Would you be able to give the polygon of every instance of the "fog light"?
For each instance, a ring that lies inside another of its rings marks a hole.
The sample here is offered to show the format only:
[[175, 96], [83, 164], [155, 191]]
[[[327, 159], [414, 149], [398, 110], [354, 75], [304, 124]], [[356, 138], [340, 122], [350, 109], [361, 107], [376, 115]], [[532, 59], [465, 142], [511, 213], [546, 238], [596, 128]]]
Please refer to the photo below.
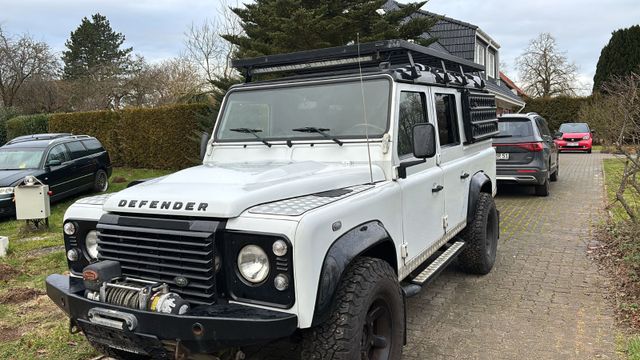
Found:
[[287, 253], [288, 248], [286, 243], [282, 240], [278, 240], [273, 243], [272, 247], [273, 253], [277, 256], [281, 257], [286, 255]]
[[289, 280], [286, 274], [280, 274], [275, 277], [274, 281], [274, 285], [277, 290], [282, 291], [288, 289], [289, 285]]
[[67, 259], [70, 261], [77, 261], [79, 258], [79, 251], [76, 249], [70, 249], [67, 253]]
[[76, 227], [74, 223], [72, 222], [68, 222], [64, 224], [63, 229], [63, 230], [65, 234], [70, 236], [75, 234], [76, 232]]

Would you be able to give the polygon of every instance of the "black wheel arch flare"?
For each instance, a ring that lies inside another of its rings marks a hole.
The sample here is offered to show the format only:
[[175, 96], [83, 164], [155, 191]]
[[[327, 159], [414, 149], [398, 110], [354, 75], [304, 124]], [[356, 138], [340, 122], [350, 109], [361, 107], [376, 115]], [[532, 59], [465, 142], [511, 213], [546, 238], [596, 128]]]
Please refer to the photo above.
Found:
[[469, 190], [468, 204], [467, 217], [467, 224], [469, 224], [473, 219], [475, 213], [475, 209], [479, 198], [481, 193], [485, 193], [492, 194], [493, 189], [491, 180], [488, 175], [481, 171], [479, 171], [473, 175], [470, 181]]
[[380, 221], [374, 220], [355, 226], [335, 240], [327, 252], [323, 263], [318, 285], [312, 326], [316, 326], [326, 320], [330, 313], [334, 300], [334, 295], [349, 264], [357, 257], [362, 255], [376, 257], [389, 262], [393, 269], [397, 271], [397, 258], [394, 244], [389, 234]]

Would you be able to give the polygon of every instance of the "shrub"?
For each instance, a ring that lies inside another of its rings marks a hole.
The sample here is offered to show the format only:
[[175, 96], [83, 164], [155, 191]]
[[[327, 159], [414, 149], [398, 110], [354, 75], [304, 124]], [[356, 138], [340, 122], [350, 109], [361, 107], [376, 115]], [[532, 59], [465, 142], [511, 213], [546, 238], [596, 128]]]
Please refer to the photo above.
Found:
[[5, 144], [7, 141], [7, 121], [19, 115], [18, 109], [11, 107], [0, 107], [0, 146]]
[[179, 169], [198, 163], [199, 145], [198, 134], [202, 128], [204, 118], [211, 118], [211, 111], [207, 105], [199, 104], [187, 104], [148, 109], [126, 109], [118, 112], [106, 111], [60, 114], [51, 115], [50, 124], [50, 132], [70, 132], [76, 134], [85, 134], [97, 137], [109, 152], [114, 165], [121, 166], [144, 168]]
[[547, 120], [552, 131], [559, 129], [560, 125], [565, 122], [580, 122], [580, 108], [590, 99], [587, 97], [557, 97], [555, 98], [540, 98], [527, 100], [527, 105], [524, 110], [524, 112], [535, 112], [539, 114]]
[[45, 114], [37, 114], [35, 115], [24, 115], [15, 117], [7, 121], [7, 140], [10, 140], [16, 137], [26, 135], [42, 133], [49, 133], [48, 127], [49, 115]]

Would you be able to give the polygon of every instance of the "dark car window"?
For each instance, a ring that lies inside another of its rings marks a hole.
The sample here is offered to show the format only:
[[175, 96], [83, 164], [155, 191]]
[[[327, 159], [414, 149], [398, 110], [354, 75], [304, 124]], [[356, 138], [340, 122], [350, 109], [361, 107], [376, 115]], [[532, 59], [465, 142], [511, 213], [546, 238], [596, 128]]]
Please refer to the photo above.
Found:
[[90, 140], [85, 140], [81, 141], [84, 146], [86, 147], [88, 154], [93, 154], [98, 153], [104, 151], [104, 150], [101, 144], [98, 140], [94, 139], [88, 139]]
[[458, 122], [455, 95], [449, 94], [436, 94], [435, 99], [438, 127], [440, 146], [448, 146], [455, 145], [460, 143], [460, 137], [458, 129]]
[[512, 137], [516, 138], [521, 137], [529, 137], [533, 136], [533, 129], [532, 124], [530, 120], [526, 118], [503, 118], [499, 120], [499, 129], [501, 137]]
[[79, 141], [76, 141], [72, 142], [66, 143], [66, 145], [70, 152], [71, 158], [72, 159], [77, 159], [81, 157], [85, 156], [88, 154], [86, 149]]
[[413, 154], [413, 148], [412, 133], [414, 125], [427, 122], [426, 106], [426, 99], [424, 93], [414, 92], [405, 92], [401, 92], [399, 122], [398, 149], [398, 155], [401, 156]]
[[59, 144], [59, 145], [54, 146], [50, 151], [48, 155], [46, 163], [48, 163], [52, 161], [53, 160], [58, 160], [62, 163], [65, 162], [69, 160], [68, 153], [66, 148], [63, 144]]
[[565, 133], [586, 133], [590, 132], [588, 125], [584, 123], [563, 123], [560, 128], [559, 131]]
[[539, 130], [542, 135], [551, 136], [551, 133], [548, 127], [546, 122], [543, 118], [537, 117], [536, 120]]

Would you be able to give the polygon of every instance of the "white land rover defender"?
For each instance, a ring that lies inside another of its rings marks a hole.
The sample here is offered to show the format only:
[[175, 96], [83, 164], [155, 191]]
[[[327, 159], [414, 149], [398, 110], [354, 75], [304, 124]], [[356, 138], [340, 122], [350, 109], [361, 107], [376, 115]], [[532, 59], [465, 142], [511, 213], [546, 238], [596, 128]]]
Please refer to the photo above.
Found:
[[[64, 221], [64, 236], [70, 275], [50, 275], [46, 281], [48, 296], [71, 317], [71, 331], [81, 331], [98, 350], [115, 358], [179, 359], [245, 345], [265, 343], [296, 334], [304, 359], [400, 359], [406, 336], [406, 298], [416, 294], [457, 256], [461, 267], [474, 274], [487, 274], [495, 263], [500, 221], [494, 203], [496, 162], [490, 138], [498, 133], [495, 99], [484, 90], [480, 65], [405, 41], [393, 40], [235, 61], [234, 66], [242, 71], [248, 82], [232, 88], [225, 97], [211, 140], [204, 138], [201, 165], [136, 184], [120, 192], [79, 200], [67, 210]], [[265, 76], [271, 80], [255, 81], [256, 76]]]

